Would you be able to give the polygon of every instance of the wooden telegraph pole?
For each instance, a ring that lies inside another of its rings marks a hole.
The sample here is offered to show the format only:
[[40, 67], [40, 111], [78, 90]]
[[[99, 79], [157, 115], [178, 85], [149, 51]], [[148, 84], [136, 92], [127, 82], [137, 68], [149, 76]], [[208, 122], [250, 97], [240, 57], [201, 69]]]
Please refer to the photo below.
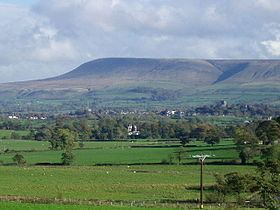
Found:
[[200, 163], [200, 209], [203, 209], [203, 168], [204, 162], [207, 157], [210, 157], [210, 155], [196, 155], [191, 157], [195, 158], [199, 158], [198, 159]]
[[200, 167], [201, 165], [200, 170], [200, 208], [203, 209], [203, 162], [204, 161], [200, 160]]

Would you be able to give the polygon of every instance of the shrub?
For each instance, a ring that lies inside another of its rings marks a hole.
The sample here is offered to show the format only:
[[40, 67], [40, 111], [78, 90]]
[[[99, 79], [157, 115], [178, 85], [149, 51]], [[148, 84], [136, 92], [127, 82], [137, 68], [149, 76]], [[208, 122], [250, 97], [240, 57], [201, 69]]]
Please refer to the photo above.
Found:
[[83, 142], [79, 142], [79, 148], [84, 148], [84, 143]]
[[17, 140], [21, 139], [21, 137], [18, 133], [14, 132], [12, 132], [11, 135], [11, 139], [16, 139]]
[[20, 166], [21, 166], [26, 164], [26, 160], [24, 159], [23, 155], [17, 153], [13, 158], [12, 158], [15, 163]]
[[73, 163], [74, 157], [74, 156], [72, 152], [70, 151], [64, 151], [66, 152], [62, 153], [62, 158], [61, 156], [62, 164], [65, 165], [71, 165], [72, 161]]

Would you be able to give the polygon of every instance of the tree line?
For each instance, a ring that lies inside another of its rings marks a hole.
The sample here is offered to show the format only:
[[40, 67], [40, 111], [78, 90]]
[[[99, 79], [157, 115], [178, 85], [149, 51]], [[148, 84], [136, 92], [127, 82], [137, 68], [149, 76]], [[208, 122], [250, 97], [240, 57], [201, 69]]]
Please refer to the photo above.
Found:
[[[194, 139], [204, 141], [210, 144], [214, 144], [219, 142], [220, 138], [231, 137], [233, 132], [234, 127], [220, 127], [205, 123], [193, 123], [180, 119], [176, 120], [160, 117], [145, 120], [141, 119], [129, 119], [122, 117], [103, 117], [94, 121], [90, 121], [86, 119], [76, 120], [71, 121], [69, 120], [57, 119], [55, 123], [51, 124], [43, 125], [32, 131], [33, 139], [41, 141], [42, 140], [49, 140], [54, 138], [57, 129], [66, 129], [74, 133], [77, 140], [85, 141], [86, 140], [118, 140], [141, 139], [169, 139], [180, 140], [183, 145]], [[135, 125], [139, 131], [135, 136], [128, 133], [128, 125]]]

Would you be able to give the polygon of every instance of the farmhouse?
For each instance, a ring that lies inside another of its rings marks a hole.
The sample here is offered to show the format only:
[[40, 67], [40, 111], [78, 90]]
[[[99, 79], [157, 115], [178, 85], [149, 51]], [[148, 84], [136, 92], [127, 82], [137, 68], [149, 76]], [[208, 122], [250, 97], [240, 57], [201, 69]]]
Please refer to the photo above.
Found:
[[136, 136], [140, 135], [140, 131], [137, 130], [137, 126], [135, 125], [129, 125], [128, 128], [128, 134], [129, 136], [136, 135]]
[[10, 119], [19, 119], [19, 117], [14, 115], [11, 115], [7, 117]]

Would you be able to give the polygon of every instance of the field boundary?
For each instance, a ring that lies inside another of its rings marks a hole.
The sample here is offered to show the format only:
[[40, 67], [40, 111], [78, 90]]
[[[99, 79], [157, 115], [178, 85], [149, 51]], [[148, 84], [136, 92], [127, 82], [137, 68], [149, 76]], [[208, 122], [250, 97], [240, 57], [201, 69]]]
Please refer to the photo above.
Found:
[[47, 204], [51, 204], [74, 205], [82, 205], [105, 206], [123, 206], [146, 207], [169, 207], [173, 208], [180, 207], [186, 207], [188, 206], [192, 207], [200, 202], [196, 199], [184, 200], [153, 200], [155, 201], [149, 200], [130, 200], [132, 201], [124, 200], [100, 200], [96, 199], [82, 200], [77, 199], [57, 198], [47, 198], [37, 197], [21, 196], [7, 195], [3, 195], [5, 196], [0, 196], [0, 201], [5, 202], [13, 202], [26, 203]]

